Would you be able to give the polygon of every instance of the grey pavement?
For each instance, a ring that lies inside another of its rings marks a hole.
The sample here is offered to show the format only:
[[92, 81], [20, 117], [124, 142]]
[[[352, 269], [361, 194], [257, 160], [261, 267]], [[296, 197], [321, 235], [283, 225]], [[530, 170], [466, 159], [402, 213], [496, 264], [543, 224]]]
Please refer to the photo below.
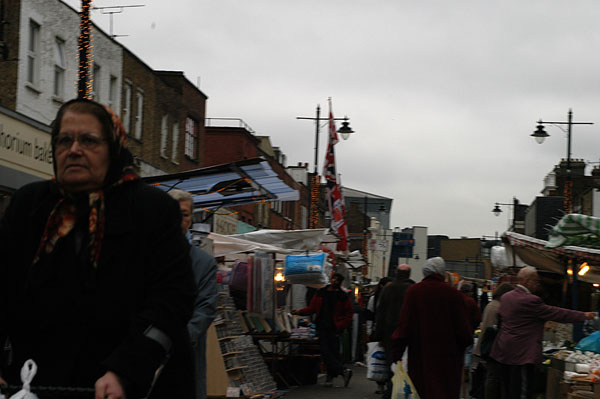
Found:
[[353, 375], [348, 387], [343, 387], [343, 379], [341, 376], [334, 379], [333, 383], [334, 387], [324, 387], [325, 376], [320, 374], [317, 384], [293, 387], [284, 394], [284, 399], [304, 399], [308, 398], [313, 399], [382, 399], [382, 394], [376, 394], [377, 384], [373, 381], [367, 380], [366, 375], [367, 371], [366, 367], [355, 365], [350, 366], [346, 365], [353, 370]]

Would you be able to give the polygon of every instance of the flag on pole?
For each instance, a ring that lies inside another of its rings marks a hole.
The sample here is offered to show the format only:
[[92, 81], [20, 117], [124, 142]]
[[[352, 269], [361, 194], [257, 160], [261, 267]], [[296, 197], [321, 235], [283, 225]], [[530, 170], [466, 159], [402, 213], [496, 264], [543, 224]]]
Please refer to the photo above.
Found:
[[326, 196], [328, 203], [330, 212], [332, 216], [331, 221], [331, 228], [340, 239], [337, 244], [337, 250], [342, 251], [347, 251], [348, 247], [347, 241], [348, 237], [347, 225], [345, 219], [345, 205], [341, 190], [337, 180], [337, 175], [336, 171], [334, 146], [338, 141], [338, 139], [330, 99], [329, 104], [329, 136], [328, 145], [326, 153], [323, 171], [326, 184]]

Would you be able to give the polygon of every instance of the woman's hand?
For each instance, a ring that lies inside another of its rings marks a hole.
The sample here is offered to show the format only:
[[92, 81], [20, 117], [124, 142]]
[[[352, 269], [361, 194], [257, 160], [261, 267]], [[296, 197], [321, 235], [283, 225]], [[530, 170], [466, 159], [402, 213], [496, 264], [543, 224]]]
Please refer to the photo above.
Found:
[[122, 385], [118, 376], [114, 373], [108, 370], [105, 375], [96, 381], [95, 386], [95, 399], [126, 399], [125, 393]]

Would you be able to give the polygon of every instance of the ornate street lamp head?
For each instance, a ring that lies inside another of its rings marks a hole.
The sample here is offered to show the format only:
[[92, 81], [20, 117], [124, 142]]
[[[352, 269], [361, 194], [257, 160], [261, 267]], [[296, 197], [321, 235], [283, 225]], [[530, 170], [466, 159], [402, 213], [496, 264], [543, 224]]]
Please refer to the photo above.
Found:
[[544, 130], [544, 126], [542, 125], [541, 121], [539, 121], [535, 132], [530, 135], [535, 138], [535, 139], [538, 144], [542, 144], [546, 137], [549, 137], [549, 134]]

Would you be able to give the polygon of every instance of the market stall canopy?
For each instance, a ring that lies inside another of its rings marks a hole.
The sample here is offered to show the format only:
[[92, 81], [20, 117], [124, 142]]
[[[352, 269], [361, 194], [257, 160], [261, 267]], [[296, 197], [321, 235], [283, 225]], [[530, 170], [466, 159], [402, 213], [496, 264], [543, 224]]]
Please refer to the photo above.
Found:
[[544, 271], [548, 271], [560, 274], [564, 274], [564, 268], [567, 259], [572, 259], [583, 262], [584, 261], [588, 262], [590, 269], [588, 273], [583, 276], [578, 276], [578, 279], [590, 283], [600, 283], [600, 250], [576, 246], [566, 246], [555, 248], [547, 248], [547, 241], [508, 231], [503, 234], [503, 240], [506, 245], [510, 246], [515, 253], [520, 258], [527, 264]]
[[569, 245], [575, 245], [588, 248], [600, 248], [600, 218], [579, 214], [567, 214], [553, 227], [549, 235], [548, 247], [553, 248]]
[[233, 163], [202, 168], [174, 174], [148, 177], [142, 178], [145, 182], [166, 191], [173, 189], [180, 189], [192, 193], [194, 200], [194, 206], [199, 207], [210, 208], [239, 205], [267, 201], [295, 201], [299, 199], [298, 191], [287, 185], [272, 169], [268, 162], [260, 158], [254, 158]]
[[327, 235], [328, 229], [313, 229], [291, 230], [282, 230], [263, 229], [252, 232], [232, 235], [231, 237], [239, 238], [255, 242], [275, 245], [282, 248], [298, 250], [316, 250]]
[[230, 235], [223, 235], [214, 233], [210, 233], [207, 237], [213, 241], [213, 256], [216, 257], [226, 256], [228, 255], [258, 251], [273, 253], [288, 254], [293, 252], [290, 250], [267, 244], [254, 242], [234, 237]]

